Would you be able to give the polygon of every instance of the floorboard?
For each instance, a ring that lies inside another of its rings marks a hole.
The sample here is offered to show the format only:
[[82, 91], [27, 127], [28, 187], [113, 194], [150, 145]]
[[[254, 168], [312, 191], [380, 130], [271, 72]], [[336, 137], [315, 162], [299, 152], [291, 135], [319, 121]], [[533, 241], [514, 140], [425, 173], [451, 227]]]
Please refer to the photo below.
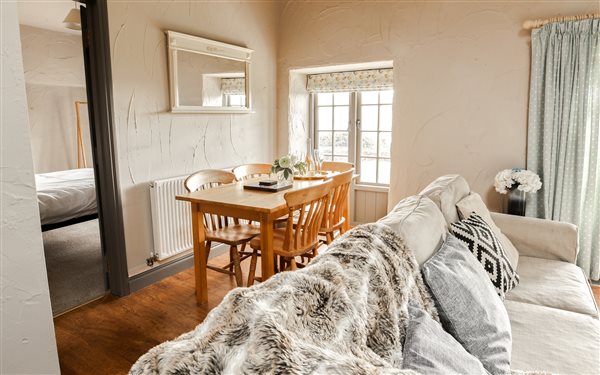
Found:
[[[227, 275], [211, 271], [208, 272], [209, 293], [209, 301], [207, 305], [197, 305], [195, 301], [194, 276], [193, 269], [189, 269], [123, 298], [108, 296], [60, 316], [54, 319], [61, 370], [62, 374], [122, 374], [127, 373], [132, 364], [144, 353], [161, 342], [172, 339], [192, 329], [204, 320], [209, 311], [218, 305], [227, 292], [236, 286], [234, 278]], [[228, 253], [213, 259], [210, 263], [223, 264], [228, 263]], [[247, 275], [249, 260], [243, 262], [244, 275]]]

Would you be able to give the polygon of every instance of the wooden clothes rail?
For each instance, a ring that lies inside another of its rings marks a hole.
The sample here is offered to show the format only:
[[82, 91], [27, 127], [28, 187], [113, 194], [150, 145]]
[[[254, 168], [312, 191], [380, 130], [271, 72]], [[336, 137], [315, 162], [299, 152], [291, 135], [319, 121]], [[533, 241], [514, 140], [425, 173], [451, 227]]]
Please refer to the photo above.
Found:
[[83, 142], [83, 136], [82, 134], [81, 123], [80, 106], [83, 104], [87, 105], [87, 101], [75, 101], [76, 116], [77, 136], [77, 168], [86, 168], [87, 164]]
[[532, 29], [539, 28], [549, 23], [559, 22], [566, 21], [575, 21], [587, 19], [595, 19], [600, 18], [600, 13], [590, 13], [588, 14], [584, 14], [572, 16], [557, 16], [545, 19], [528, 20], [523, 23], [523, 28], [528, 30]]

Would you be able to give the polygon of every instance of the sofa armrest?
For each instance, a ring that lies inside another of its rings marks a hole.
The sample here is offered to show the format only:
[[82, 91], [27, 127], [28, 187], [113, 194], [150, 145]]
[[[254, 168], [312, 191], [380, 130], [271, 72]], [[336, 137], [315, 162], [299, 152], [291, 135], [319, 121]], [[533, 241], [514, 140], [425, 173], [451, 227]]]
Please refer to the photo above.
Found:
[[559, 260], [575, 264], [578, 251], [578, 234], [577, 227], [570, 223], [527, 217], [518, 216], [491, 212], [491, 216], [495, 223], [514, 245], [521, 255], [554, 260]]

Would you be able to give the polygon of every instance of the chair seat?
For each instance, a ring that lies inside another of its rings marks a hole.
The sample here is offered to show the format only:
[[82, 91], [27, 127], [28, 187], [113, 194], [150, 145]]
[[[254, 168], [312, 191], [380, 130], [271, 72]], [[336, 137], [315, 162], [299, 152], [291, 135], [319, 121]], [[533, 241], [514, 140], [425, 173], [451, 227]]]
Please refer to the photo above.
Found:
[[206, 241], [219, 242], [232, 246], [236, 246], [245, 242], [260, 234], [260, 226], [249, 224], [238, 224], [236, 225], [232, 225], [219, 229], [206, 232], [205, 239]]
[[[302, 251], [292, 252], [284, 250], [284, 243], [285, 239], [286, 229], [282, 228], [278, 228], [273, 230], [273, 249], [274, 253], [280, 256], [286, 257], [290, 257], [302, 255], [306, 254], [306, 251]], [[254, 249], [261, 250], [261, 240], [260, 236], [258, 236], [253, 238], [250, 242], [250, 246]]]

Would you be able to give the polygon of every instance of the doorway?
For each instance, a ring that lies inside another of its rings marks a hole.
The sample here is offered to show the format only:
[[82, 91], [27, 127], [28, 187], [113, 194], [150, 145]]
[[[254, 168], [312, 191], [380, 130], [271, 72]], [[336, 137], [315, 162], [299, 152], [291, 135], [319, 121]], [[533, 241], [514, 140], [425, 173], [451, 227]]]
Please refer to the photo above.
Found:
[[109, 49], [107, 34], [106, 3], [94, 1], [75, 2], [66, 0], [40, 3], [18, 2], [30, 121], [36, 181], [53, 313], [57, 315], [102, 296], [107, 292], [121, 296], [129, 293], [118, 178], [115, 167]]

